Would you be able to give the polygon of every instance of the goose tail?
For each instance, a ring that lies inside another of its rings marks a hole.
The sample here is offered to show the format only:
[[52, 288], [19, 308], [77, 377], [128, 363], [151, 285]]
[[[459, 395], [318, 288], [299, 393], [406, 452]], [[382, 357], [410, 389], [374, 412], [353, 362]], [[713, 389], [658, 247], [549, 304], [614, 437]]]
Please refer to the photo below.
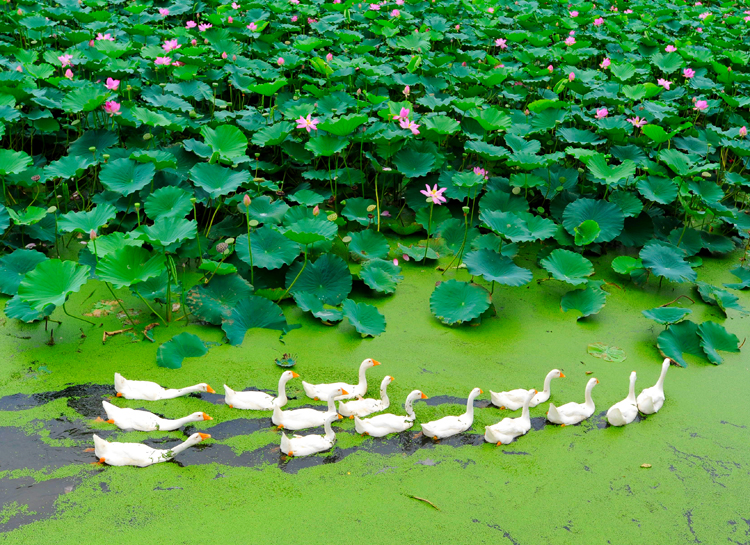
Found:
[[547, 415], [547, 419], [551, 422], [559, 424], [562, 423], [559, 413], [557, 409], [553, 403], [550, 403]]
[[358, 434], [364, 434], [366, 430], [365, 431], [364, 426], [361, 419], [357, 416], [354, 417], [355, 429]]

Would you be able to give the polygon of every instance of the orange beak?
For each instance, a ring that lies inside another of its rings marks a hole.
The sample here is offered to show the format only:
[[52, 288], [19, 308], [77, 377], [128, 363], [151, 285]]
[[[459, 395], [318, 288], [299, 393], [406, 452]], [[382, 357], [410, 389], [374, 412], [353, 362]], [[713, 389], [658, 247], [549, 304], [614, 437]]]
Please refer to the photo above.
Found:
[[421, 395], [421, 399], [428, 399], [428, 395], [427, 397], [423, 392]]
[[391, 376], [389, 377], [391, 381], [391, 382], [395, 381], [395, 378]]
[[116, 393], [116, 397], [122, 397], [123, 395], [122, 393], [118, 392]]
[[293, 371], [292, 372], [292, 377], [294, 378], [298, 378], [300, 375], [297, 373]]
[[205, 440], [206, 439], [211, 438], [211, 435], [203, 433], [199, 433], [199, 435], [201, 438], [201, 440]]
[[341, 389], [343, 395], [349, 395], [349, 392], [345, 391], [347, 390]]
[[538, 390], [534, 389], [536, 390], [534, 390], [535, 394], [538, 394]]
[[480, 394], [483, 394], [483, 390], [481, 388], [480, 390]]
[[213, 418], [207, 414], [206, 413], [202, 413], [203, 415], [203, 420], [213, 420]]
[[338, 418], [339, 419], [343, 419], [343, 416], [339, 414], [338, 416], [337, 414]]
[[565, 378], [565, 376], [561, 371], [560, 376], [560, 378]]
[[380, 362], [376, 360], [371, 360], [373, 361], [373, 365], [376, 366], [381, 365], [381, 363]]
[[598, 378], [597, 380], [596, 378], [596, 383], [599, 384]]
[[207, 385], [207, 390], [205, 390], [209, 393], [216, 393], [214, 389], [209, 386], [211, 385]]

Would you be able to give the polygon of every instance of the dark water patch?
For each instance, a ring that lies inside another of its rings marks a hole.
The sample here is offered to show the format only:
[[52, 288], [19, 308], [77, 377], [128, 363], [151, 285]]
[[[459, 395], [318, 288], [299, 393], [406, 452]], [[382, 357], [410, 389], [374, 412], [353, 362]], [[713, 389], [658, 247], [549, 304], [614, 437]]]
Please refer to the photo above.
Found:
[[[234, 437], [248, 435], [264, 429], [271, 428], [273, 425], [270, 418], [248, 419], [241, 418], [219, 423], [206, 430], [215, 440], [223, 440]], [[189, 435], [198, 431], [193, 425], [184, 427], [184, 434]]]
[[535, 431], [539, 431], [544, 430], [547, 424], [547, 420], [546, 417], [535, 417], [530, 419], [531, 429]]
[[24, 394], [16, 394], [0, 398], [0, 410], [9, 411], [25, 410], [43, 405], [55, 400], [67, 398], [69, 407], [86, 417], [95, 417], [100, 415], [102, 411], [101, 402], [103, 398], [114, 396], [116, 392], [113, 386], [88, 383], [80, 385], [72, 385], [60, 391], [39, 393], [30, 395]]
[[32, 478], [26, 477], [17, 479], [0, 479], [0, 507], [16, 502], [20, 506], [28, 506], [24, 510], [10, 516], [9, 520], [3, 524], [0, 532], [8, 532], [16, 529], [23, 525], [42, 519], [47, 518], [55, 513], [55, 501], [62, 495], [73, 491], [80, 481], [79, 477], [71, 477], [47, 480], [36, 483]]
[[82, 447], [59, 447], [51, 446], [42, 441], [41, 437], [35, 434], [28, 435], [18, 428], [10, 427], [1, 427], [0, 432], [0, 471], [10, 471], [27, 468], [35, 470], [46, 468], [56, 469], [68, 465], [92, 462], [91, 457], [84, 453]]
[[531, 454], [527, 452], [519, 451], [508, 451], [502, 450], [503, 454], [510, 455], [523, 455], [530, 456]]
[[[443, 404], [457, 404], [465, 407], [467, 403], [468, 399], [453, 396], [443, 395], [432, 396], [425, 400], [416, 400], [415, 403], [424, 403], [430, 406], [435, 406]], [[480, 409], [490, 407], [492, 403], [488, 400], [475, 400], [474, 407]]]

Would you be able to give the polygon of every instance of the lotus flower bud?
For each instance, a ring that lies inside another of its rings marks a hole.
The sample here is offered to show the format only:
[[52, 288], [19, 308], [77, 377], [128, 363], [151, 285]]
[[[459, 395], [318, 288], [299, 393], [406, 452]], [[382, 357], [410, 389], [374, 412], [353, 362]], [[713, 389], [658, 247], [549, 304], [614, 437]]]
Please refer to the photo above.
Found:
[[92, 146], [88, 148], [88, 151], [93, 153], [94, 152], [96, 151], [96, 147], [94, 146]]
[[467, 206], [463, 206], [462, 209], [462, 210], [464, 214], [468, 214], [470, 210], [471, 209]]
[[243, 205], [244, 203], [245, 207], [249, 207], [251, 203], [251, 199], [249, 195], [247, 194], [246, 193], [243, 197]]
[[102, 156], [105, 161], [109, 160], [110, 156], [110, 154], [103, 154]]
[[190, 202], [193, 204], [197, 203], [196, 202], [196, 198], [192, 197], [194, 198], [190, 198]]
[[141, 205], [141, 203], [140, 202], [136, 202], [135, 204], [134, 202], [134, 207], [137, 209], [139, 209]]
[[316, 205], [313, 210], [313, 214], [314, 216], [318, 216], [320, 212], [319, 206], [317, 205]]
[[97, 237], [96, 231], [93, 229], [91, 229], [89, 233], [90, 238], [91, 240], [95, 240]]

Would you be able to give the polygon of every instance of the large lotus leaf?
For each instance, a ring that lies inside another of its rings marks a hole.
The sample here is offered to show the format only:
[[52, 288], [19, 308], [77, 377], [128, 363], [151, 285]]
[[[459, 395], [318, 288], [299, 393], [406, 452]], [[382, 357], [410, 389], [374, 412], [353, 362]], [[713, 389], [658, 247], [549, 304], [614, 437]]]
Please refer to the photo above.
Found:
[[622, 363], [626, 358], [626, 354], [623, 349], [615, 346], [610, 346], [600, 342], [592, 343], [587, 346], [587, 353], [597, 358], [603, 359], [604, 361]]
[[7, 212], [13, 221], [14, 224], [20, 226], [29, 226], [37, 223], [44, 219], [47, 214], [47, 209], [34, 206], [29, 206], [24, 210], [20, 210], [16, 211], [11, 208], [7, 208]]
[[301, 189], [289, 194], [287, 198], [291, 201], [310, 207], [323, 203], [327, 198], [315, 191], [308, 189]]
[[229, 263], [211, 260], [209, 259], [203, 259], [198, 268], [201, 270], [206, 271], [212, 275], [227, 275], [236, 273], [237, 269], [235, 265]]
[[293, 127], [290, 123], [281, 122], [258, 130], [252, 137], [252, 143], [262, 147], [279, 145], [288, 137]]
[[4, 312], [9, 318], [16, 319], [29, 323], [40, 320], [49, 315], [54, 311], [55, 307], [54, 305], [48, 305], [41, 311], [33, 309], [29, 304], [25, 302], [17, 295], [8, 300], [4, 308]]
[[435, 260], [439, 258], [440, 254], [436, 251], [437, 245], [433, 240], [428, 248], [421, 244], [417, 245], [405, 246], [400, 243], [398, 245], [399, 252], [413, 260], [420, 262], [425, 259]]
[[379, 335], [385, 331], [386, 323], [384, 316], [379, 312], [377, 308], [366, 303], [358, 303], [350, 299], [346, 299], [343, 303], [342, 309], [344, 315], [354, 327], [363, 337], [370, 336], [374, 337]]
[[[131, 287], [131, 291], [138, 294], [146, 299], [150, 301], [156, 301], [162, 303], [166, 303], [167, 288], [169, 276], [166, 270], [162, 274], [157, 277], [153, 277], [143, 282], [137, 284]], [[172, 283], [170, 289], [173, 297], [180, 295], [181, 289], [179, 285]]]
[[725, 283], [724, 286], [731, 289], [742, 290], [750, 287], [750, 269], [740, 266], [730, 271], [732, 274], [740, 279], [740, 283]]
[[561, 311], [566, 312], [570, 310], [578, 310], [581, 314], [577, 320], [599, 313], [605, 305], [607, 293], [600, 287], [599, 283], [591, 281], [585, 288], [572, 290], [563, 295], [560, 305]]
[[129, 195], [146, 187], [153, 179], [156, 170], [154, 164], [150, 163], [142, 164], [127, 158], [122, 158], [111, 161], [102, 166], [99, 178], [102, 184], [107, 190], [115, 192], [125, 196]]
[[612, 269], [619, 274], [630, 275], [632, 271], [643, 268], [643, 264], [641, 260], [628, 256], [618, 256], [611, 262]]
[[692, 256], [698, 253], [703, 248], [703, 241], [701, 237], [701, 233], [698, 230], [690, 228], [680, 229], [682, 228], [676, 228], [670, 232], [667, 241], [673, 246], [684, 252], [686, 257]]
[[[352, 277], [347, 265], [341, 258], [333, 254], [324, 254], [313, 263], [308, 262], [301, 274], [290, 290], [291, 294], [305, 292], [314, 294], [325, 303], [331, 305], [338, 305], [350, 294], [352, 287]], [[286, 273], [286, 287], [290, 286], [300, 271], [302, 263], [298, 261]]]
[[32, 159], [29, 155], [22, 151], [15, 151], [4, 149], [0, 149], [0, 176], [4, 177], [12, 174], [16, 174], [25, 171], [32, 163]]
[[694, 355], [700, 358], [706, 358], [705, 354], [700, 344], [700, 340], [698, 336], [698, 326], [689, 320], [669, 326], [665, 331], [661, 332], [657, 340], [657, 346], [662, 355], [671, 359], [683, 367], [687, 367], [687, 363], [684, 358], [683, 354], [686, 353]]
[[214, 154], [218, 154], [220, 159], [232, 163], [237, 163], [240, 158], [244, 157], [248, 144], [247, 137], [236, 127], [229, 125], [219, 125], [215, 130], [207, 126], [203, 126], [200, 131], [205, 140], [205, 142], [211, 149]]
[[191, 333], [183, 332], [173, 337], [168, 341], [159, 346], [157, 353], [157, 366], [173, 369], [177, 369], [181, 368], [183, 360], [190, 357], [201, 357], [209, 351], [206, 345], [199, 337]]
[[502, 191], [489, 191], [480, 199], [480, 211], [486, 211], [509, 212], [518, 213], [528, 211], [529, 206], [527, 200], [521, 197], [513, 195]]
[[574, 241], [577, 246], [585, 246], [594, 242], [599, 237], [601, 230], [597, 222], [589, 219], [584, 221], [578, 226], [574, 228], [575, 236]]
[[467, 253], [464, 258], [464, 262], [472, 276], [482, 276], [486, 281], [495, 282], [505, 285], [515, 287], [522, 286], [531, 282], [533, 277], [530, 270], [519, 267], [509, 258], [489, 249], [480, 249]]
[[368, 229], [360, 232], [351, 232], [347, 234], [351, 239], [349, 246], [349, 250], [358, 260], [363, 261], [386, 257], [390, 250], [388, 242], [386, 238], [383, 234], [373, 230]]
[[300, 253], [301, 249], [300, 245], [286, 237], [273, 227], [265, 225], [252, 231], [250, 235], [251, 247], [248, 248], [247, 235], [242, 235], [236, 239], [235, 250], [238, 257], [245, 263], [250, 264], [250, 250], [252, 250], [252, 266], [272, 270], [291, 264]]
[[193, 208], [191, 201], [191, 194], [181, 188], [173, 186], [165, 186], [155, 191], [148, 196], [145, 201], [145, 211], [149, 218], [154, 219], [161, 217], [167, 217], [184, 218]]
[[491, 306], [491, 298], [488, 291], [477, 285], [455, 280], [450, 280], [437, 285], [430, 298], [430, 307], [433, 314], [443, 323], [449, 325], [458, 324], [479, 318]]
[[598, 153], [587, 161], [587, 165], [592, 175], [603, 180], [609, 185], [615, 184], [634, 175], [636, 170], [636, 164], [630, 160], [625, 160], [618, 166], [614, 166], [607, 165], [605, 157]]
[[311, 139], [304, 145], [305, 149], [312, 152], [317, 157], [329, 157], [344, 150], [348, 146], [349, 142], [348, 140], [340, 137], [328, 135], [321, 135]]
[[35, 250], [19, 249], [0, 258], [0, 292], [9, 295], [16, 295], [20, 284], [25, 274], [35, 269], [38, 264], [48, 258], [45, 255]]
[[[452, 218], [450, 211], [446, 206], [434, 206], [430, 207], [429, 205], [418, 210], [415, 216], [415, 221], [427, 230], [431, 226], [431, 232], [434, 234], [438, 226]], [[432, 212], [430, 212], [430, 208], [432, 208]]]
[[[271, 201], [270, 197], [266, 196], [262, 196], [257, 198], [253, 199], [248, 209], [249, 218], [257, 221], [261, 224], [271, 223], [272, 224], [277, 224], [281, 223], [289, 207], [283, 200]], [[241, 203], [240, 207], [242, 212], [245, 213], [244, 207]]]
[[423, 153], [408, 149], [401, 149], [395, 156], [393, 160], [395, 166], [403, 175], [409, 178], [414, 178], [424, 176], [434, 169], [436, 161], [435, 155], [431, 153]]
[[46, 177], [50, 179], [57, 178], [69, 179], [77, 176], [87, 168], [96, 163], [96, 161], [90, 154], [85, 156], [75, 156], [69, 155], [52, 162], [45, 167], [44, 173]]
[[231, 169], [217, 164], [197, 163], [190, 171], [190, 177], [197, 185], [208, 193], [213, 199], [236, 191], [242, 185], [250, 181], [250, 173], [247, 171], [234, 171]]
[[563, 249], [556, 249], [549, 254], [546, 258], [541, 261], [541, 266], [550, 273], [555, 279], [575, 285], [585, 284], [589, 281], [586, 277], [591, 276], [594, 272], [593, 264], [586, 258], [572, 251]]
[[394, 293], [398, 284], [405, 278], [400, 274], [401, 268], [393, 262], [380, 259], [373, 259], [366, 262], [360, 271], [359, 276], [367, 286], [376, 291], [388, 294]]
[[658, 307], [656, 308], [642, 311], [642, 313], [645, 317], [655, 321], [662, 325], [669, 325], [678, 323], [684, 319], [688, 314], [692, 313], [692, 310], [672, 307]]
[[10, 216], [6, 207], [2, 204], [0, 204], [0, 234], [1, 236], [10, 225]]
[[259, 328], [278, 330], [282, 332], [281, 338], [291, 330], [301, 327], [297, 325], [291, 325], [287, 323], [282, 310], [277, 304], [263, 297], [252, 295], [248, 295], [239, 301], [232, 310], [228, 318], [222, 322], [222, 327], [230, 344], [235, 345], [241, 345], [248, 329]]
[[609, 200], [618, 206], [621, 210], [626, 218], [637, 217], [643, 209], [643, 204], [639, 198], [632, 192], [618, 191], [610, 195]]
[[735, 249], [735, 244], [729, 237], [704, 231], [700, 231], [700, 235], [702, 240], [702, 247], [708, 250], [712, 253], [716, 253], [723, 254], [731, 252]]
[[651, 270], [653, 274], [667, 279], [674, 282], [681, 283], [688, 281], [693, 282], [697, 279], [697, 274], [690, 265], [684, 258], [684, 252], [678, 248], [660, 243], [649, 243], [640, 251], [640, 257], [645, 267]]
[[284, 234], [288, 238], [295, 242], [306, 245], [326, 240], [332, 240], [338, 232], [338, 225], [322, 216], [303, 217], [291, 222]]
[[324, 306], [323, 302], [313, 293], [305, 292], [298, 292], [293, 295], [295, 301], [302, 311], [312, 312], [313, 316], [327, 323], [340, 322], [343, 318], [343, 312], [339, 309]]
[[345, 136], [355, 131], [358, 127], [367, 122], [368, 118], [366, 115], [360, 114], [352, 114], [321, 122], [318, 126], [318, 128], [337, 136]]
[[722, 357], [718, 354], [719, 349], [720, 351], [740, 353], [739, 340], [737, 336], [726, 331], [723, 326], [712, 321], [706, 321], [698, 326], [697, 334], [700, 338], [700, 344], [709, 360], [716, 365], [720, 365], [723, 361]]
[[512, 122], [511, 118], [506, 114], [494, 108], [489, 108], [484, 110], [483, 110], [473, 117], [480, 125], [483, 129], [488, 131], [499, 130], [506, 130], [510, 129]]
[[194, 239], [197, 235], [197, 224], [195, 220], [187, 220], [183, 218], [161, 216], [150, 226], [144, 226], [140, 227], [142, 234], [140, 238], [144, 238], [154, 244], [158, 244], [165, 247], [175, 243], [189, 239]]
[[678, 187], [676, 183], [670, 179], [654, 176], [647, 176], [637, 182], [637, 189], [643, 197], [651, 201], [666, 205], [671, 203], [677, 198], [678, 192]]
[[582, 198], [568, 204], [563, 214], [563, 225], [570, 235], [576, 235], [576, 230], [585, 220], [594, 220], [598, 225], [601, 231], [594, 242], [598, 243], [609, 242], [618, 236], [624, 227], [624, 216], [621, 209], [615, 204], [606, 201]]
[[481, 221], [496, 233], [514, 242], [518, 242], [534, 240], [525, 222], [514, 213], [489, 210], [483, 210], [480, 215]]
[[59, 217], [58, 224], [59, 230], [63, 232], [81, 232], [88, 233], [92, 230], [97, 231], [104, 225], [110, 222], [117, 214], [115, 207], [109, 204], [100, 204], [89, 211], [77, 212], [69, 212]]
[[114, 252], [125, 246], [142, 246], [145, 241], [131, 237], [137, 233], [130, 232], [128, 233], [117, 232], [106, 235], [102, 235], [97, 237], [95, 244], [92, 244], [86, 248], [93, 254], [95, 249], [96, 257], [101, 258]]
[[359, 197], [346, 199], [346, 204], [341, 213], [341, 215], [352, 221], [359, 223], [361, 225], [367, 225], [373, 222], [377, 223], [377, 219], [373, 219], [376, 213], [375, 209], [371, 212], [367, 210], [370, 206], [375, 207], [376, 203], [371, 199], [367, 199]]
[[747, 312], [739, 303], [739, 297], [726, 290], [719, 288], [703, 282], [698, 282], [697, 287], [701, 298], [708, 304], [718, 306], [727, 316], [727, 309], [732, 309], [744, 314]]
[[34, 270], [27, 272], [18, 289], [18, 294], [20, 298], [34, 309], [39, 311], [48, 305], [60, 306], [65, 303], [69, 295], [80, 290], [89, 278], [89, 267], [70, 261], [62, 261], [58, 259], [50, 259], [38, 263]]
[[225, 320], [229, 318], [232, 310], [239, 301], [253, 292], [253, 287], [237, 274], [222, 276], [214, 276], [208, 284], [200, 284], [195, 286], [187, 292], [185, 300], [190, 312], [199, 319], [219, 326]]
[[110, 283], [116, 288], [128, 287], [158, 276], [165, 270], [165, 256], [160, 253], [152, 255], [146, 250], [137, 246], [126, 246], [101, 258], [97, 266], [97, 274], [103, 280]]

